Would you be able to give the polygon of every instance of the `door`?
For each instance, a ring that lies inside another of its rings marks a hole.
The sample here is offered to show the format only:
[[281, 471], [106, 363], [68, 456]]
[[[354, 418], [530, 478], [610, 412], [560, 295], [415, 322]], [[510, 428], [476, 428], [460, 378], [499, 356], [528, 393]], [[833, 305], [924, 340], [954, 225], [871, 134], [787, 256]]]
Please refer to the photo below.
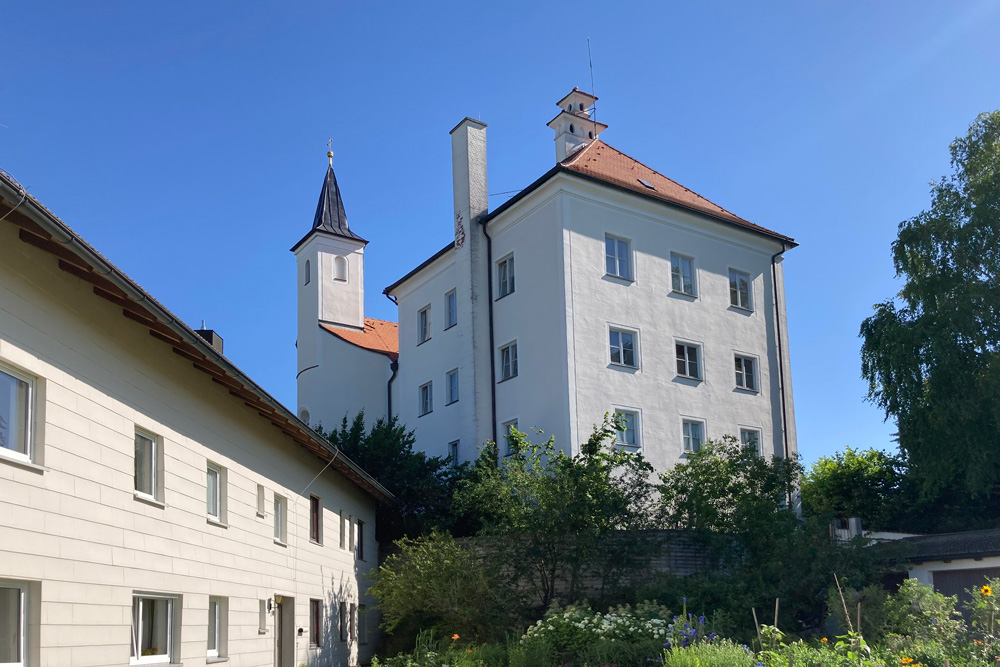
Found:
[[294, 667], [294, 651], [295, 647], [294, 630], [294, 600], [286, 596], [275, 595], [275, 667]]

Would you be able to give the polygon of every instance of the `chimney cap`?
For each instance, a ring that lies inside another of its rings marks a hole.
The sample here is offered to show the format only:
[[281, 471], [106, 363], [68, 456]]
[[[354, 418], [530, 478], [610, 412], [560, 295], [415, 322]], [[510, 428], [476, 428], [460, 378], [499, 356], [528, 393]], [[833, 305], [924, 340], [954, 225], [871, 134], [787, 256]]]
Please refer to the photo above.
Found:
[[461, 121], [451, 130], [450, 130], [449, 134], [453, 134], [457, 130], [464, 124], [469, 123], [477, 125], [483, 128], [487, 128], [487, 124], [480, 120], [474, 119], [470, 117], [466, 117]]

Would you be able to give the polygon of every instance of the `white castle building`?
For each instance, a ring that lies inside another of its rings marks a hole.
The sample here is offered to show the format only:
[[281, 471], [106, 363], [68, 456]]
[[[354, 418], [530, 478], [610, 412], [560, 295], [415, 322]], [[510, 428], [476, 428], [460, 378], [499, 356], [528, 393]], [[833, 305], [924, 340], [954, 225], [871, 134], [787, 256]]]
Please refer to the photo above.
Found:
[[[607, 412], [621, 413], [627, 426], [617, 434], [620, 446], [639, 451], [658, 469], [668, 469], [706, 440], [732, 434], [770, 454], [797, 457], [782, 270], [783, 253], [797, 245], [793, 239], [742, 219], [598, 139], [608, 127], [591, 118], [590, 110], [597, 97], [575, 90], [558, 102], [559, 114], [547, 124], [555, 133], [556, 165], [494, 211], [487, 210], [486, 124], [467, 117], [452, 130], [454, 240], [383, 291], [398, 304], [399, 324], [364, 317], [364, 254], [367, 242], [350, 229], [331, 162], [311, 231], [294, 247], [298, 272], [298, 410], [303, 421], [333, 426], [363, 408], [370, 419], [392, 414], [415, 431], [418, 448], [430, 454], [470, 461], [486, 441], [502, 442], [511, 426], [538, 440], [552, 436], [566, 451], [575, 453]], [[333, 389], [351, 385], [351, 394]]]

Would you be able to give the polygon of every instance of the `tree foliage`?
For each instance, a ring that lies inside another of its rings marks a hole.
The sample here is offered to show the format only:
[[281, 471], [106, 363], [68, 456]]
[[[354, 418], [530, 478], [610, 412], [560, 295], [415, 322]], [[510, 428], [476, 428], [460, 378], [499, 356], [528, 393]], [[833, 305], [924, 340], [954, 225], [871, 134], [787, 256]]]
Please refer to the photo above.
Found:
[[[924, 494], [937, 500], [950, 514], [963, 513], [966, 527], [996, 525], [1000, 483], [1000, 111], [980, 114], [964, 137], [957, 138], [950, 146], [953, 174], [932, 185], [930, 209], [902, 223], [891, 251], [897, 276], [905, 278], [897, 298], [875, 305], [875, 313], [862, 323], [862, 373], [869, 384], [869, 398], [897, 422], [900, 448], [906, 459], [909, 473], [919, 480]], [[966, 495], [976, 496], [978, 521], [962, 502]]]
[[423, 452], [413, 451], [414, 434], [393, 417], [389, 420], [379, 419], [366, 431], [364, 411], [360, 411], [350, 422], [345, 416], [339, 429], [324, 431], [321, 425], [316, 430], [395, 495], [401, 506], [401, 512], [384, 508], [380, 509], [377, 521], [380, 540], [387, 541], [406, 535], [420, 535], [436, 527], [461, 532], [464, 526], [464, 517], [454, 511], [452, 500], [459, 481], [467, 471], [468, 466], [454, 466], [447, 458], [429, 457]]
[[803, 477], [801, 487], [803, 510], [806, 514], [826, 519], [837, 517], [861, 517], [863, 528], [873, 530], [898, 530], [908, 522], [904, 515], [906, 504], [904, 500], [906, 496], [903, 462], [899, 456], [873, 449], [857, 450], [847, 447], [844, 452], [837, 452], [831, 457], [820, 457]]

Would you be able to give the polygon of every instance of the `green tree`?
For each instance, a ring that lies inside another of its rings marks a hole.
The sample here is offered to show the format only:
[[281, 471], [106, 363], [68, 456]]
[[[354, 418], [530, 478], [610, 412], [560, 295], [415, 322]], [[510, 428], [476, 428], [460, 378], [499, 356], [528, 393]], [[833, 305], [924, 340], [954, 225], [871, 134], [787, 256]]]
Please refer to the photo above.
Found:
[[518, 565], [506, 568], [511, 588], [530, 590], [538, 607], [543, 609], [558, 598], [565, 602], [575, 602], [586, 595], [584, 581], [598, 579], [602, 585], [598, 597], [615, 596], [623, 579], [645, 549], [643, 529], [650, 527], [653, 507], [652, 467], [640, 456], [614, 447], [617, 423], [608, 416], [573, 457], [556, 448], [553, 438], [542, 444], [532, 444], [523, 433], [513, 431], [509, 437], [512, 454], [499, 461], [496, 445], [485, 447], [458, 496], [463, 507], [477, 514], [483, 525], [477, 543], [494, 562]]
[[831, 457], [820, 457], [803, 477], [801, 487], [803, 510], [808, 515], [829, 519], [836, 517], [861, 517], [863, 528], [873, 530], [896, 530], [907, 522], [903, 514], [905, 505], [903, 463], [899, 457], [875, 449], [857, 450], [847, 447], [844, 452], [837, 452]]
[[450, 460], [439, 457], [429, 457], [424, 453], [413, 450], [414, 434], [393, 417], [389, 420], [380, 419], [366, 432], [364, 411], [360, 411], [350, 422], [345, 416], [339, 429], [324, 431], [321, 425], [316, 430], [394, 494], [401, 504], [401, 513], [388, 508], [380, 508], [377, 523], [380, 541], [390, 541], [405, 535], [413, 536], [423, 534], [436, 527], [461, 532], [464, 526], [464, 518], [454, 511], [453, 498], [458, 483], [468, 471], [468, 465], [454, 466]]
[[897, 276], [905, 279], [898, 297], [875, 306], [875, 313], [862, 323], [862, 373], [869, 384], [869, 398], [898, 424], [899, 445], [907, 463], [907, 474], [918, 480], [929, 509], [940, 508], [936, 527], [967, 528], [995, 526], [1000, 516], [1000, 421], [1000, 181], [1000, 111], [980, 114], [964, 137], [957, 138], [950, 146], [953, 174], [932, 185], [930, 209], [902, 223], [891, 251]]

